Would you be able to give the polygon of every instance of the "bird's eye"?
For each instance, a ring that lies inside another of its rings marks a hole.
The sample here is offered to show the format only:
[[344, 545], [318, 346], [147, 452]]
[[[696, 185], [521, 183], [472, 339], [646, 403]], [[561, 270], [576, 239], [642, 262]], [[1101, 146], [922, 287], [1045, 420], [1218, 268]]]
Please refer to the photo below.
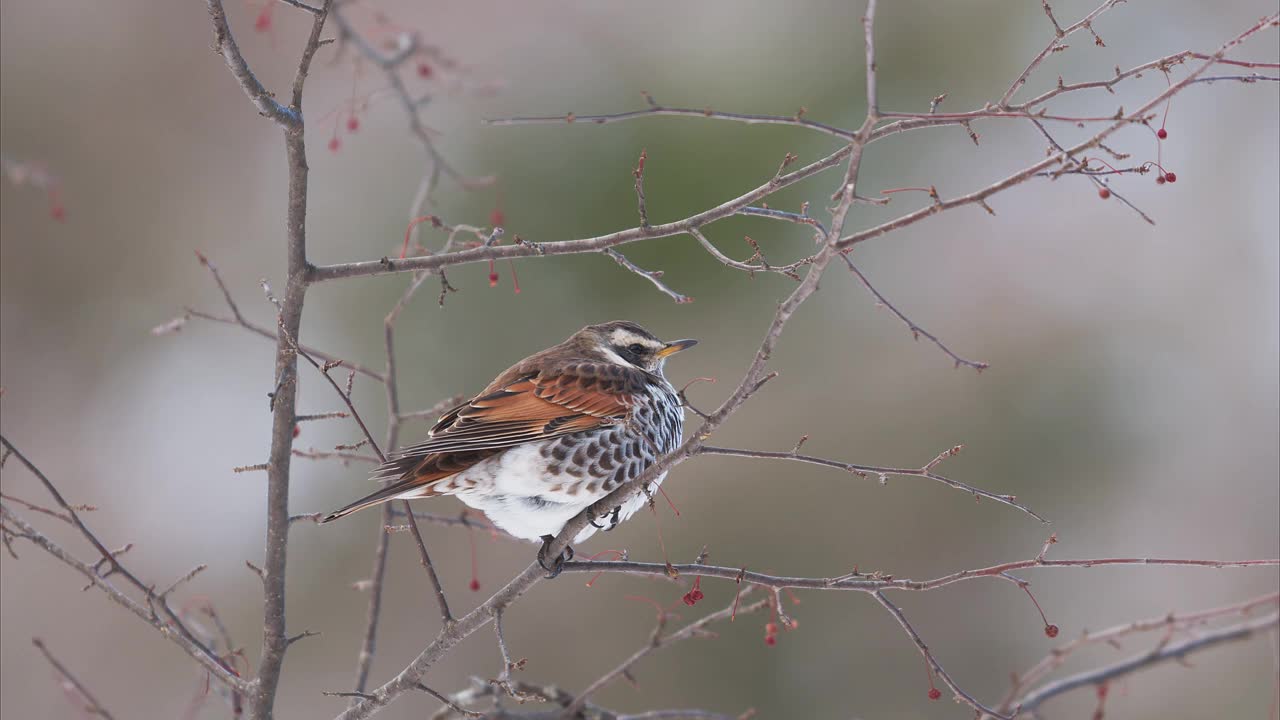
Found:
[[645, 349], [643, 345], [635, 343], [628, 346], [628, 351], [633, 354], [638, 356], [642, 354]]

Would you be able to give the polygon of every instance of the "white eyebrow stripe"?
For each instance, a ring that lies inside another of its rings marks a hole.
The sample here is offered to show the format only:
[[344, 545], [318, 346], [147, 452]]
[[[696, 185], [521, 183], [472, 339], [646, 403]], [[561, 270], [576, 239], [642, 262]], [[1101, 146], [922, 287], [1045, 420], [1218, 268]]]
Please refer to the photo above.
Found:
[[615, 345], [622, 346], [633, 344], [640, 344], [652, 349], [659, 349], [663, 347], [663, 344], [652, 339], [638, 335], [630, 331], [623, 328], [617, 328], [610, 335], [610, 342]]

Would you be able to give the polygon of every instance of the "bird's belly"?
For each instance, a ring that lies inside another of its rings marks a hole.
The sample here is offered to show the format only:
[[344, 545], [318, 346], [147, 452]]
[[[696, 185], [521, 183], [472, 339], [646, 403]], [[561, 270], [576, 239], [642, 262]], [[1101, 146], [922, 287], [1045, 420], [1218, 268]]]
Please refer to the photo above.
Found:
[[567, 522], [591, 504], [591, 501], [572, 503], [559, 503], [536, 496], [473, 492], [458, 494], [459, 499], [468, 506], [483, 512], [494, 525], [513, 536], [535, 542], [547, 535], [557, 535]]
[[[465, 504], [484, 513], [495, 526], [516, 537], [535, 542], [548, 535], [557, 536], [566, 523], [606, 494], [602, 492], [592, 495], [582, 495], [569, 502], [560, 502], [543, 495], [520, 495], [474, 490], [458, 493], [457, 497]], [[605, 528], [624, 521], [647, 504], [648, 498], [642, 492], [620, 506], [616, 521], [611, 515], [599, 518], [596, 523]], [[575, 543], [583, 542], [597, 531], [597, 527], [588, 524], [574, 539]], [[665, 472], [654, 480], [653, 488], [666, 478]]]
[[[516, 446], [470, 467], [458, 476], [460, 489], [453, 491], [466, 505], [484, 512], [496, 526], [515, 536], [535, 541], [546, 535], [556, 535], [570, 519], [624, 483], [639, 476], [660, 454], [672, 451], [680, 442], [682, 412], [673, 394], [670, 398], [656, 395], [636, 408], [633, 422]], [[623, 504], [616, 518], [600, 518], [601, 526], [624, 520], [648, 503], [645, 494], [640, 494]], [[597, 528], [588, 525], [574, 540], [578, 543], [593, 534]], [[663, 481], [665, 473], [654, 480], [652, 488]]]
[[[518, 446], [473, 466], [459, 476], [461, 488], [454, 493], [467, 505], [483, 512], [496, 526], [517, 537], [535, 542], [545, 535], [556, 535], [569, 520], [623, 483], [639, 475], [655, 458], [649, 446], [621, 425], [603, 430]], [[601, 518], [598, 523], [605, 526], [627, 519], [648, 501], [641, 493], [623, 505], [616, 518]], [[588, 525], [573, 541], [581, 542], [594, 533], [596, 528]], [[655, 485], [665, 478], [664, 474], [655, 480]]]

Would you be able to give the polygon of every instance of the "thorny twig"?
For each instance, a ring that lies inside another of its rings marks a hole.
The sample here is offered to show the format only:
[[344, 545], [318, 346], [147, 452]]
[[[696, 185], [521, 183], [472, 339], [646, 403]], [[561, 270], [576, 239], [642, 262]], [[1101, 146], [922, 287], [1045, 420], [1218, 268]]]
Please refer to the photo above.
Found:
[[[99, 556], [93, 563], [80, 560], [2, 505], [7, 535], [27, 540], [85, 575], [93, 586], [99, 587], [113, 600], [132, 612], [174, 642], [221, 681], [237, 691], [245, 690], [245, 684], [227, 662], [197, 637], [168, 604], [166, 598], [154, 592], [154, 585], [143, 582], [119, 561], [120, 551], [111, 551], [81, 520], [74, 506], [67, 502], [52, 481], [6, 439], [0, 435], [0, 443], [39, 480], [81, 536], [91, 544]], [[141, 602], [134, 600], [108, 580], [115, 575], [144, 596]]]

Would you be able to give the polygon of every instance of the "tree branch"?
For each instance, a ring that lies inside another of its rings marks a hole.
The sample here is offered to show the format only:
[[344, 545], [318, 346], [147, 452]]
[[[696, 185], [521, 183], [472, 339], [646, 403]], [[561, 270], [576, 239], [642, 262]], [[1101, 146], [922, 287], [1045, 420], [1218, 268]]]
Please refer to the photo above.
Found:
[[1113, 680], [1170, 660], [1181, 660], [1194, 653], [1223, 644], [1248, 639], [1259, 633], [1273, 630], [1280, 626], [1280, 614], [1273, 614], [1259, 619], [1239, 623], [1180, 642], [1168, 644], [1146, 653], [1140, 654], [1116, 663], [1082, 672], [1045, 685], [1027, 694], [1015, 703], [1019, 713], [1033, 714], [1045, 702], [1053, 697], [1081, 687], [1104, 684]]
[[222, 0], [207, 0], [207, 5], [214, 27], [214, 48], [224, 59], [232, 74], [253, 105], [257, 108], [260, 114], [287, 128], [301, 127], [302, 121], [300, 113], [295, 109], [286, 107], [275, 100], [273, 94], [262, 85], [246, 62], [230, 30], [223, 6]]
[[41, 639], [32, 637], [32, 643], [44, 656], [50, 664], [75, 690], [83, 699], [86, 704], [85, 710], [108, 720], [114, 720], [113, 716], [105, 708], [83, 684], [60, 662], [56, 659]]

